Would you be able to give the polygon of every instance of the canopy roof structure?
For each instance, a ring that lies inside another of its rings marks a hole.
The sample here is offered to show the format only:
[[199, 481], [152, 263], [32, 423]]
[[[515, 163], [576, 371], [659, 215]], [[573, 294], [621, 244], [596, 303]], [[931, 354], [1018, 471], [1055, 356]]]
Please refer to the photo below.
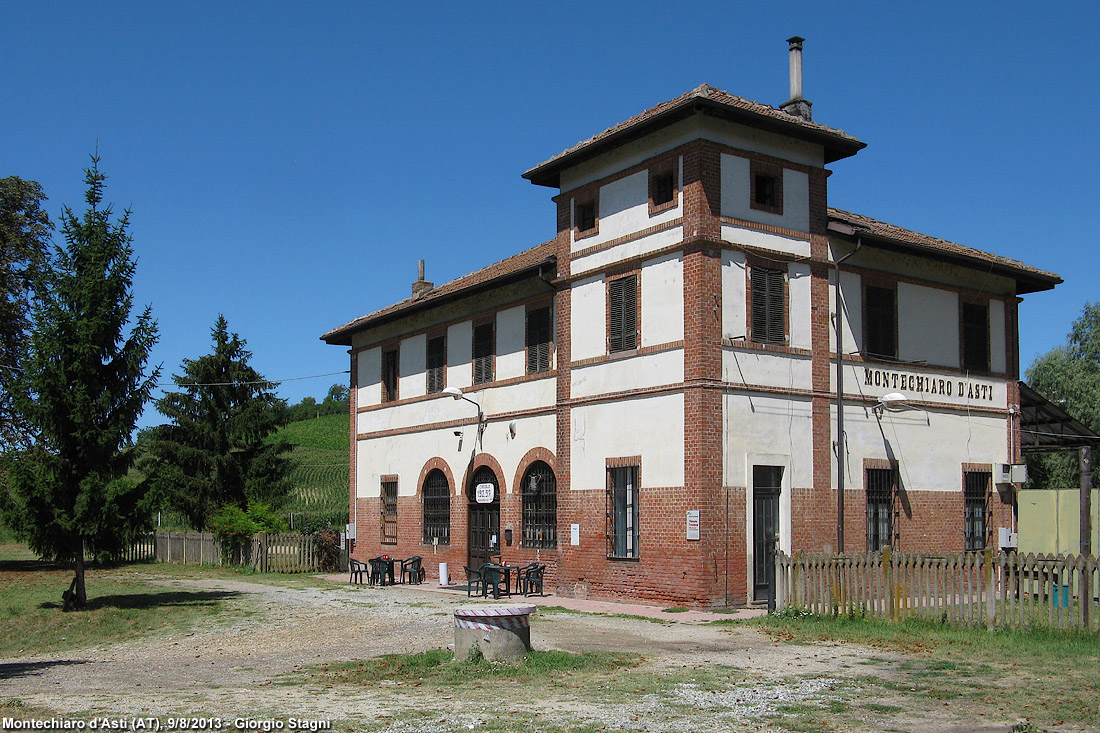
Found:
[[1083, 447], [1100, 445], [1100, 436], [1071, 416], [1060, 406], [1048, 400], [1025, 383], [1020, 380], [1021, 426], [1021, 436], [1022, 450], [1026, 453], [1055, 452]]

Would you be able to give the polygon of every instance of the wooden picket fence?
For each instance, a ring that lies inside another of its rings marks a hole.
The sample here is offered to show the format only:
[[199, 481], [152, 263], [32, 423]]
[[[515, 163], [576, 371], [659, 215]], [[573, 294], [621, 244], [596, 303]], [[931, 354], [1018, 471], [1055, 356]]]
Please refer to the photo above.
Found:
[[[244, 545], [232, 548], [228, 554], [229, 564], [249, 566], [259, 572], [283, 572], [288, 573], [313, 572], [318, 569], [319, 562], [313, 537], [309, 535], [293, 534], [278, 535], [260, 532]], [[225, 560], [220, 542], [213, 533], [186, 531], [158, 531], [154, 534], [141, 539], [124, 559], [131, 561], [150, 559], [164, 562], [193, 565], [221, 565]]]
[[1100, 632], [1100, 564], [1094, 555], [1042, 555], [1009, 553], [973, 552], [942, 555], [894, 552], [887, 546], [881, 553], [826, 555], [776, 553], [776, 608], [801, 608], [820, 615], [854, 615], [895, 620], [917, 617], [958, 624], [993, 627], [1074, 629]]

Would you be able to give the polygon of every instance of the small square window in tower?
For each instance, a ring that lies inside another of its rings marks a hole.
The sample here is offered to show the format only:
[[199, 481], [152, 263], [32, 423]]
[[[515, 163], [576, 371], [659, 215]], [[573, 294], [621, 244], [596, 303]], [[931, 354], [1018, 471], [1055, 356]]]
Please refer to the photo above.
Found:
[[472, 348], [473, 360], [473, 384], [480, 384], [493, 381], [494, 371], [493, 359], [495, 350], [494, 335], [494, 324], [490, 322], [475, 327], [473, 333], [473, 344]]
[[637, 349], [637, 275], [631, 275], [613, 280], [608, 283], [608, 352], [614, 352]]
[[988, 372], [990, 368], [989, 343], [989, 310], [987, 305], [963, 302], [961, 311], [962, 363], [963, 369], [982, 372]]
[[750, 269], [751, 285], [751, 340], [756, 343], [781, 345], [786, 343], [785, 278], [782, 270], [753, 265]]
[[596, 228], [596, 201], [589, 201], [576, 204], [576, 233], [579, 235], [588, 233]]
[[675, 177], [673, 171], [669, 171], [655, 175], [652, 181], [652, 202], [655, 207], [662, 206], [673, 203], [675, 195]]

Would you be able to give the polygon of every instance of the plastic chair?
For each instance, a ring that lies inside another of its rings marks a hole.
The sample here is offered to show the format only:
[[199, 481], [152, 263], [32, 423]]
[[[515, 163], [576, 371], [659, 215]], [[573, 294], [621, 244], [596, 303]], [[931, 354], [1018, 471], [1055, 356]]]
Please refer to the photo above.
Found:
[[508, 583], [508, 570], [502, 566], [493, 564], [485, 564], [479, 570], [482, 577], [482, 595], [487, 596], [491, 592], [494, 599], [499, 599], [500, 595], [512, 595]]
[[544, 595], [544, 577], [546, 566], [538, 564], [532, 564], [524, 569], [521, 575], [521, 582], [522, 592], [524, 596], [531, 595], [536, 588], [539, 595]]
[[379, 558], [373, 558], [369, 560], [370, 566], [370, 571], [368, 581], [370, 585], [385, 585], [385, 579], [389, 569], [389, 563]]
[[475, 589], [482, 595], [484, 595], [484, 589], [483, 578], [480, 570], [474, 570], [467, 566], [463, 566], [466, 575], [467, 587], [467, 594], [469, 598]]
[[413, 556], [401, 562], [401, 582], [410, 584], [422, 582], [422, 571], [421, 564], [423, 559], [419, 556]]
[[349, 559], [349, 567], [350, 575], [349, 582], [361, 584], [364, 582], [364, 573], [368, 571], [368, 567], [366, 563], [353, 559]]

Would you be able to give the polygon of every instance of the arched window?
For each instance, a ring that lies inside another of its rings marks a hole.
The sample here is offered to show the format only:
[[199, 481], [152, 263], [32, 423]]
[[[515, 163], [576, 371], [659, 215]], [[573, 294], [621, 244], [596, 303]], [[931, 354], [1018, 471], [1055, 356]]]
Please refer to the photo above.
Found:
[[432, 469], [425, 479], [422, 492], [423, 498], [423, 543], [428, 544], [434, 544], [445, 545], [449, 544], [450, 514], [450, 487], [445, 474], [439, 469]]
[[522, 508], [523, 530], [522, 543], [525, 548], [557, 549], [556, 480], [553, 470], [545, 462], [537, 461], [528, 468], [522, 479]]

